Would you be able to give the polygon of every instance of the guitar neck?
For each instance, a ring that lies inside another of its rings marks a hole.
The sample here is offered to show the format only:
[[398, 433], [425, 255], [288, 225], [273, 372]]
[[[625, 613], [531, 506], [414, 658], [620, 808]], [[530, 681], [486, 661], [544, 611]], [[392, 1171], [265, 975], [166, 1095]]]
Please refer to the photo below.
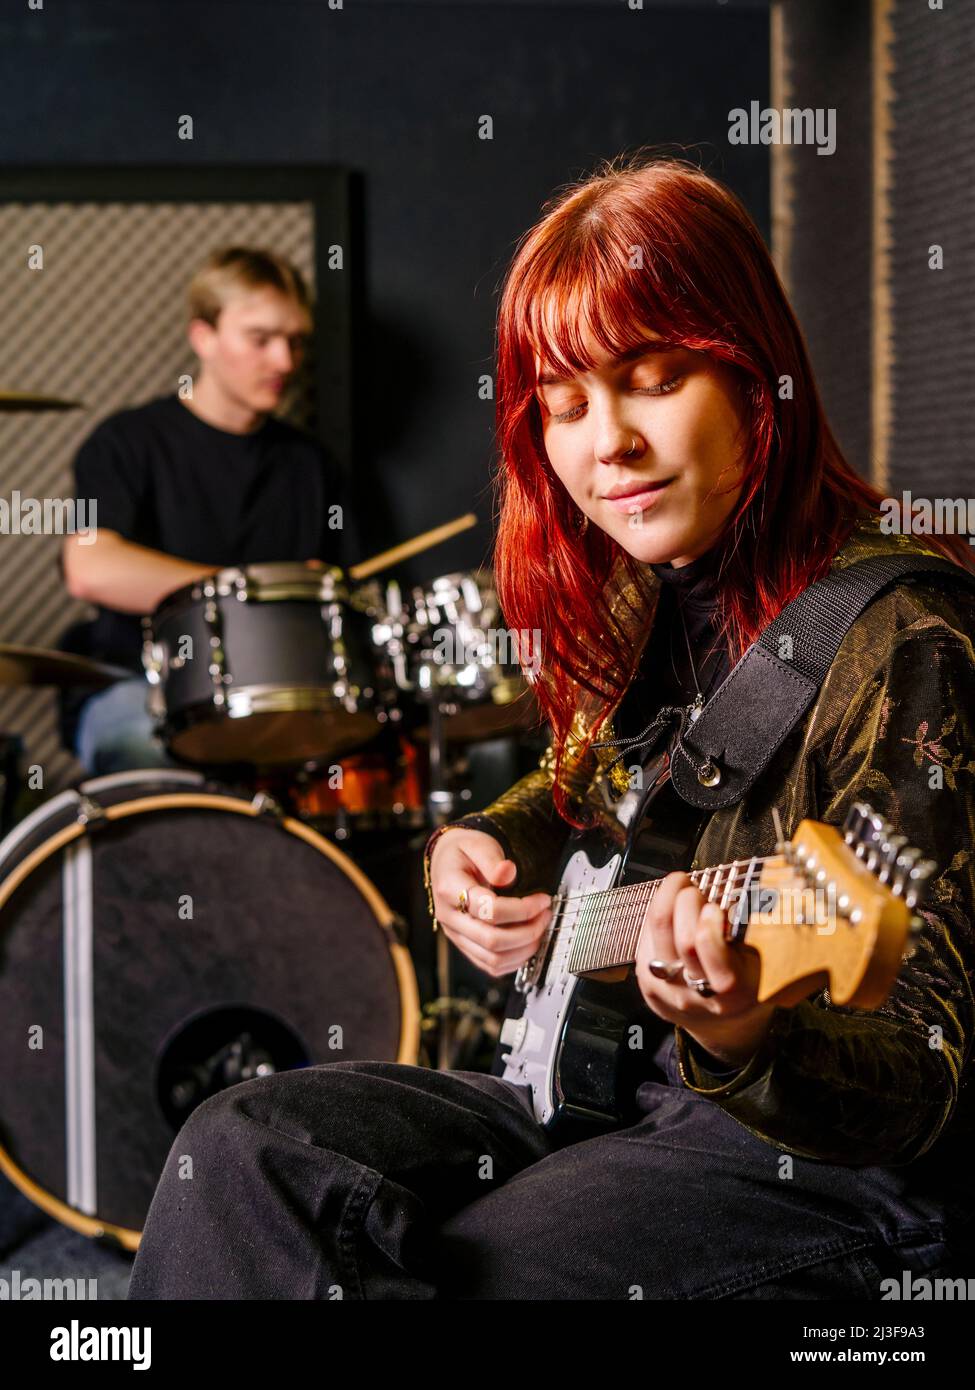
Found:
[[[605, 890], [575, 895], [557, 895], [553, 902], [553, 929], [557, 930], [565, 909], [574, 901], [578, 902], [572, 949], [568, 964], [569, 973], [581, 974], [634, 963], [645, 913], [663, 879], [659, 878]], [[781, 855], [734, 861], [691, 871], [688, 876], [709, 902], [716, 902], [726, 911], [733, 908], [765, 866], [781, 862]]]

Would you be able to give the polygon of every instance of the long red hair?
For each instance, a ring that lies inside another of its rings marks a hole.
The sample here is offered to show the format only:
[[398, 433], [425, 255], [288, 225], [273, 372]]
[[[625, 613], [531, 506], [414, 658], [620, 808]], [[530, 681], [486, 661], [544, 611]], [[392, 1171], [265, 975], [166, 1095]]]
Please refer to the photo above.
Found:
[[[849, 467], [827, 423], [804, 340], [762, 236], [736, 194], [687, 160], [641, 155], [606, 162], [594, 175], [563, 190], [544, 205], [540, 220], [521, 237], [502, 289], [497, 328], [497, 532], [494, 564], [499, 596], [509, 630], [540, 634], [543, 659], [533, 685], [543, 715], [551, 723], [556, 757], [555, 803], [564, 819], [577, 826], [561, 774], [580, 691], [596, 696], [600, 713], [573, 748], [572, 761], [584, 758], [598, 724], [622, 696], [635, 674], [636, 660], [603, 590], [616, 565], [639, 586], [646, 569], [596, 525], [579, 530], [577, 508], [546, 459], [536, 392], [536, 368], [569, 377], [596, 367], [583, 348], [584, 327], [604, 350], [619, 356], [649, 327], [671, 343], [707, 353], [731, 366], [738, 376], [745, 429], [742, 494], [719, 539], [722, 634], [734, 662], [790, 600], [824, 575], [861, 514], [877, 514], [884, 495]], [[972, 568], [971, 548], [961, 536], [928, 537], [930, 547]], [[780, 398], [782, 379], [791, 378], [791, 398]], [[642, 268], [634, 269], [635, 247], [642, 256]]]

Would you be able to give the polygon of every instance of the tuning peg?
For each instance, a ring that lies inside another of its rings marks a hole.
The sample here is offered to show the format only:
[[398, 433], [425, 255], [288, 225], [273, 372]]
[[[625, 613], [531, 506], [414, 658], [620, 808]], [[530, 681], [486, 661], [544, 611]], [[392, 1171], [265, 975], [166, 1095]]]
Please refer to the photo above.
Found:
[[883, 860], [878, 873], [878, 878], [881, 883], [887, 883], [890, 879], [895, 867], [898, 856], [908, 843], [906, 836], [893, 834], [887, 838], [883, 847]]
[[868, 869], [879, 877], [891, 856], [891, 842], [895, 837], [894, 826], [884, 819], [878, 816], [873, 823], [875, 833], [873, 843], [870, 848], [866, 861]]
[[910, 872], [907, 889], [905, 896], [905, 902], [908, 907], [913, 909], [924, 896], [931, 879], [937, 871], [938, 865], [934, 860], [923, 860], [914, 865]]
[[865, 863], [878, 833], [880, 819], [865, 802], [861, 807], [861, 814], [856, 829], [853, 847], [857, 858]]
[[896, 896], [903, 895], [911, 870], [922, 859], [922, 852], [914, 846], [908, 845], [899, 852], [895, 860], [892, 876], [891, 891]]
[[791, 840], [787, 840], [784, 835], [780, 813], [777, 806], [772, 806], [771, 811], [775, 836], [775, 848], [777, 853], [781, 853], [789, 864], [793, 865], [793, 846]]
[[856, 802], [851, 805], [844, 823], [843, 832], [845, 842], [849, 845], [857, 844], [860, 840], [862, 825], [872, 813], [868, 804], [864, 802]]
[[894, 827], [879, 814], [871, 812], [864, 827], [865, 837], [865, 865], [870, 872], [876, 873], [879, 865], [885, 856], [890, 837], [894, 832]]

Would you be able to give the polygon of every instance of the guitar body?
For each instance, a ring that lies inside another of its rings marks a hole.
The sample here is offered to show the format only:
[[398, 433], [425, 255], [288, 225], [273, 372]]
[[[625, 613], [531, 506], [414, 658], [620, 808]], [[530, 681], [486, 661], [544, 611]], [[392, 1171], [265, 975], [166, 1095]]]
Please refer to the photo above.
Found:
[[631, 966], [582, 977], [566, 969], [584, 894], [662, 877], [676, 870], [687, 870], [708, 816], [679, 799], [669, 778], [669, 750], [646, 764], [642, 791], [629, 791], [607, 813], [606, 829], [572, 832], [563, 855], [557, 896], [567, 900], [560, 910], [557, 929], [536, 964], [535, 978], [526, 989], [518, 976], [511, 994], [493, 1071], [508, 1080], [531, 1087], [534, 1113], [541, 1124], [571, 1138], [625, 1123], [635, 1112], [633, 1101], [639, 1083], [656, 1075], [652, 1056], [673, 1026], [657, 1018], [644, 1002]]

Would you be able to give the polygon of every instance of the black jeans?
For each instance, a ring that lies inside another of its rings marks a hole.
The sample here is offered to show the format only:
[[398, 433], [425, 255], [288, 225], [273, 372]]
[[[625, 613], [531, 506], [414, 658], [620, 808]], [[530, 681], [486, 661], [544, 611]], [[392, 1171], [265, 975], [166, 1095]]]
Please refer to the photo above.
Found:
[[946, 1225], [968, 1214], [918, 1177], [922, 1167], [845, 1167], [785, 1156], [679, 1081], [670, 1037], [657, 1054], [663, 1075], [638, 1091], [644, 1118], [631, 1127], [557, 1147], [532, 1116], [526, 1089], [479, 1072], [444, 1072], [386, 1062], [336, 1062], [240, 1084], [200, 1105], [174, 1142], [150, 1210], [128, 1293], [132, 1299], [544, 1299], [881, 1298], [883, 1278], [972, 1276], [952, 1263]]

